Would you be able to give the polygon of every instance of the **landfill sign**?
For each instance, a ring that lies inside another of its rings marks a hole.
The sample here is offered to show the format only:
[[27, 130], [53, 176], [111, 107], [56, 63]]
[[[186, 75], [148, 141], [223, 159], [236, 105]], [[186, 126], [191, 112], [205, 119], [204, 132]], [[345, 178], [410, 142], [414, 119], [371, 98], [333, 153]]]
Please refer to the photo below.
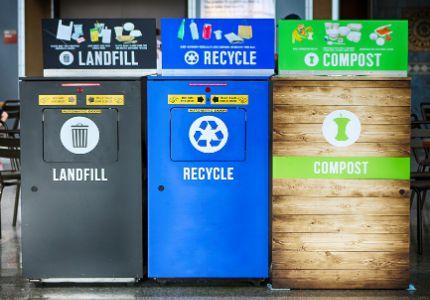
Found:
[[[45, 19], [42, 24], [43, 28], [43, 46], [44, 68], [45, 75], [49, 76], [54, 75], [61, 70], [61, 75], [74, 74], [80, 70], [103, 70], [102, 76], [109, 70], [118, 70], [110, 73], [119, 76], [130, 73], [133, 69], [141, 75], [154, 73], [156, 66], [156, 52], [155, 19]], [[124, 72], [119, 74], [118, 69]]]
[[278, 36], [279, 74], [286, 75], [374, 75], [406, 76], [408, 67], [408, 21], [382, 20], [362, 21], [356, 20], [347, 21], [317, 20], [313, 21], [305, 20], [281, 20], [278, 24]]

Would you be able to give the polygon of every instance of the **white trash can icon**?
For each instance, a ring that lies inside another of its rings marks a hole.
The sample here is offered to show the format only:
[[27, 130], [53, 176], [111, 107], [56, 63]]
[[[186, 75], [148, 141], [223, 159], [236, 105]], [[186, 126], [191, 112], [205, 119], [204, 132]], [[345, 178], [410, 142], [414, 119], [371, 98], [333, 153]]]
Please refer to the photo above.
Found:
[[99, 142], [100, 136], [100, 132], [95, 122], [89, 118], [81, 116], [76, 116], [78, 117], [73, 117], [65, 121], [61, 128], [60, 133], [60, 138], [61, 142], [65, 149], [74, 154], [85, 154], [90, 152], [95, 149]]
[[72, 134], [72, 140], [73, 148], [87, 148], [88, 144], [88, 125], [85, 125], [81, 123], [77, 123], [79, 124], [73, 125], [71, 126]]

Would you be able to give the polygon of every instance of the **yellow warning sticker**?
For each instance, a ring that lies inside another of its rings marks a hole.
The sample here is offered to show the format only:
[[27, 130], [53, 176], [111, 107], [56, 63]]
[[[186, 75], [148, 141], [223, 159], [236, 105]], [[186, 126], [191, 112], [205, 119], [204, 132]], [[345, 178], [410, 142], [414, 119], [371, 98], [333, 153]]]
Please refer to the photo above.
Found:
[[248, 105], [248, 95], [211, 95], [211, 104], [216, 105]]
[[38, 97], [38, 101], [39, 105], [77, 105], [77, 96], [75, 95], [39, 95]]
[[103, 112], [99, 109], [63, 109], [62, 108], [61, 113], [66, 114], [99, 114]]
[[205, 112], [221, 112], [223, 113], [228, 111], [228, 109], [188, 109], [188, 112], [196, 113]]
[[124, 105], [124, 99], [125, 101], [124, 95], [87, 95], [86, 98], [86, 104], [89, 105]]
[[193, 105], [206, 104], [206, 96], [204, 95], [168, 95], [168, 104], [182, 104]]

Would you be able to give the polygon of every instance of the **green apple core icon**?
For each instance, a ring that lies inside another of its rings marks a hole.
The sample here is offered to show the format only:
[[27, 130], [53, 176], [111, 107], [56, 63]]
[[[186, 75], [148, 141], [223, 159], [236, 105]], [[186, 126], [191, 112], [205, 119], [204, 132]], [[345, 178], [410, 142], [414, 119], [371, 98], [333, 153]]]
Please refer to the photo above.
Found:
[[334, 119], [335, 124], [336, 122], [337, 128], [337, 134], [335, 138], [338, 141], [347, 141], [349, 138], [347, 134], [346, 133], [346, 127], [351, 120], [348, 118], [342, 116], [342, 114], [340, 114], [340, 116]]

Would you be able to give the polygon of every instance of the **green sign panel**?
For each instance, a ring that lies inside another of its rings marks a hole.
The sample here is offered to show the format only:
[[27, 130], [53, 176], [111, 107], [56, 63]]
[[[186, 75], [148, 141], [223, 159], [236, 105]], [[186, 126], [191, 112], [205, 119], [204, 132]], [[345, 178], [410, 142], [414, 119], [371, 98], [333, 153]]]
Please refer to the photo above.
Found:
[[406, 157], [328, 157], [294, 156], [279, 157], [275, 156], [273, 159], [273, 178], [276, 179], [376, 179], [409, 180], [410, 176], [410, 158]]
[[406, 76], [408, 67], [408, 21], [379, 20], [375, 21], [350, 21], [344, 20], [340, 21], [320, 20], [313, 21], [301, 20], [281, 20], [278, 24], [278, 53], [279, 75], [345, 75]]

